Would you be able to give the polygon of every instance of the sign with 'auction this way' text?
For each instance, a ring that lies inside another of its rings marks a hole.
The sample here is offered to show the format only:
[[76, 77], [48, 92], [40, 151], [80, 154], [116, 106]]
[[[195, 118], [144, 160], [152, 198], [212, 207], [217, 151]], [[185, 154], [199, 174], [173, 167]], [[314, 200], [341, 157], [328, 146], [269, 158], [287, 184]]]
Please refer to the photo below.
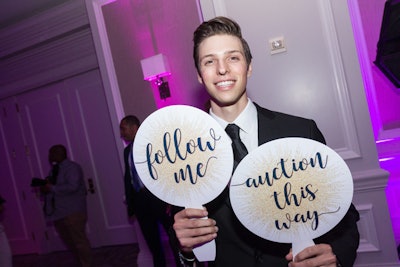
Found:
[[294, 256], [303, 249], [314, 244], [313, 239], [323, 235], [337, 225], [349, 209], [353, 195], [353, 183], [351, 173], [343, 159], [333, 150], [327, 146], [314, 140], [293, 137], [280, 139], [269, 142], [259, 147], [244, 158], [237, 167], [230, 183], [230, 197], [233, 210], [244, 226], [257, 235], [265, 239], [282, 243], [292, 243]]

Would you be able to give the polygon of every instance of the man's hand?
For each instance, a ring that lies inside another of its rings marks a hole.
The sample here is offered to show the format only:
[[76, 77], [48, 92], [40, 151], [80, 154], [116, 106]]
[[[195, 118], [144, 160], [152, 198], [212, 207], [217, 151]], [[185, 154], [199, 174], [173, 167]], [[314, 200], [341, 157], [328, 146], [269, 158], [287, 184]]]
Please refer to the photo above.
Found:
[[311, 246], [304, 249], [304, 250], [297, 254], [293, 262], [293, 255], [291, 250], [286, 256], [287, 261], [291, 261], [288, 266], [291, 267], [318, 267], [322, 266], [327, 267], [337, 267], [337, 261], [336, 256], [333, 252], [331, 246], [327, 244], [316, 244], [318, 245]]
[[203, 209], [195, 209], [187, 208], [175, 214], [174, 219], [174, 223], [173, 227], [176, 233], [177, 238], [180, 244], [180, 248], [182, 252], [190, 253], [195, 246], [208, 242], [216, 238], [218, 229], [215, 220], [209, 218], [205, 218], [208, 214], [207, 210]]

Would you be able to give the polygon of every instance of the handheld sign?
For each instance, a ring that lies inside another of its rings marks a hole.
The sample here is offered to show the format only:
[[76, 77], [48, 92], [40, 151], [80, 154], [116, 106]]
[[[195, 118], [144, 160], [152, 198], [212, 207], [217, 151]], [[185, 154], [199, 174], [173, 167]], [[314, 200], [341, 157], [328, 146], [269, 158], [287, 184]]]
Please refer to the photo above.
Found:
[[292, 137], [271, 141], [259, 147], [250, 153], [240, 162], [233, 175], [230, 186], [230, 198], [233, 209], [237, 217], [246, 228], [262, 238], [281, 243], [292, 243], [293, 256], [297, 254], [305, 248], [314, 244], [313, 239], [323, 235], [337, 225], [349, 209], [353, 195], [353, 181], [349, 168], [341, 157], [334, 150], [323, 144], [309, 139]]
[[[231, 177], [233, 166], [233, 154], [230, 139], [222, 127], [209, 114], [196, 108], [183, 105], [175, 105], [166, 107], [156, 111], [146, 118], [139, 128], [135, 138], [133, 149], [134, 164], [142, 182], [149, 191], [162, 200], [172, 205], [189, 208], [200, 208], [218, 196], [228, 184]], [[211, 261], [215, 259], [215, 244], [214, 240], [201, 246], [194, 248], [194, 253], [199, 261]]]

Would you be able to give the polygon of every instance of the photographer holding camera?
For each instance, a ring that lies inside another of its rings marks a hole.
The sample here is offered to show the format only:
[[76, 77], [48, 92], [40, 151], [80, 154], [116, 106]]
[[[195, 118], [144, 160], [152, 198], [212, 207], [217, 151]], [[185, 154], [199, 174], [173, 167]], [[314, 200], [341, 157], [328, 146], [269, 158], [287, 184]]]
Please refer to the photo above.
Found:
[[32, 181], [32, 186], [40, 186], [40, 190], [44, 194], [45, 200], [45, 212], [46, 218], [53, 222], [56, 229], [62, 239], [65, 243], [78, 257], [82, 267], [90, 267], [92, 263], [92, 256], [90, 244], [85, 232], [85, 228], [87, 220], [86, 199], [87, 192], [83, 177], [83, 171], [79, 164], [68, 159], [66, 148], [62, 145], [55, 145], [50, 148], [48, 158], [52, 168], [49, 176], [45, 180], [34, 178]]

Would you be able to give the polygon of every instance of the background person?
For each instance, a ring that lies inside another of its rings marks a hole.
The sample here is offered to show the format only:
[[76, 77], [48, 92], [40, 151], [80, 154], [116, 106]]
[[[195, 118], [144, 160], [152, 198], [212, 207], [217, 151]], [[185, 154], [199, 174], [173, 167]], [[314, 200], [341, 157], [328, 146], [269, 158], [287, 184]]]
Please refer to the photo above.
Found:
[[131, 219], [136, 216], [143, 235], [152, 254], [154, 267], [162, 267], [166, 266], [166, 258], [162, 243], [161, 233], [159, 227], [160, 223], [168, 234], [172, 228], [172, 220], [168, 211], [168, 205], [156, 197], [149, 191], [142, 184], [134, 166], [132, 154], [133, 143], [140, 124], [139, 119], [133, 115], [128, 115], [121, 120], [120, 125], [120, 131], [121, 137], [127, 144], [124, 150], [125, 173], [124, 174], [125, 197], [128, 215]]
[[68, 159], [66, 149], [62, 144], [52, 146], [49, 150], [48, 158], [52, 168], [49, 175], [47, 184], [41, 187], [41, 191], [45, 194], [45, 214], [47, 219], [53, 222], [55, 227], [61, 238], [67, 246], [78, 258], [82, 267], [92, 267], [92, 253], [90, 243], [86, 235], [85, 229], [87, 221], [87, 206], [86, 199], [87, 193], [86, 186], [84, 181], [82, 168], [79, 164]]

